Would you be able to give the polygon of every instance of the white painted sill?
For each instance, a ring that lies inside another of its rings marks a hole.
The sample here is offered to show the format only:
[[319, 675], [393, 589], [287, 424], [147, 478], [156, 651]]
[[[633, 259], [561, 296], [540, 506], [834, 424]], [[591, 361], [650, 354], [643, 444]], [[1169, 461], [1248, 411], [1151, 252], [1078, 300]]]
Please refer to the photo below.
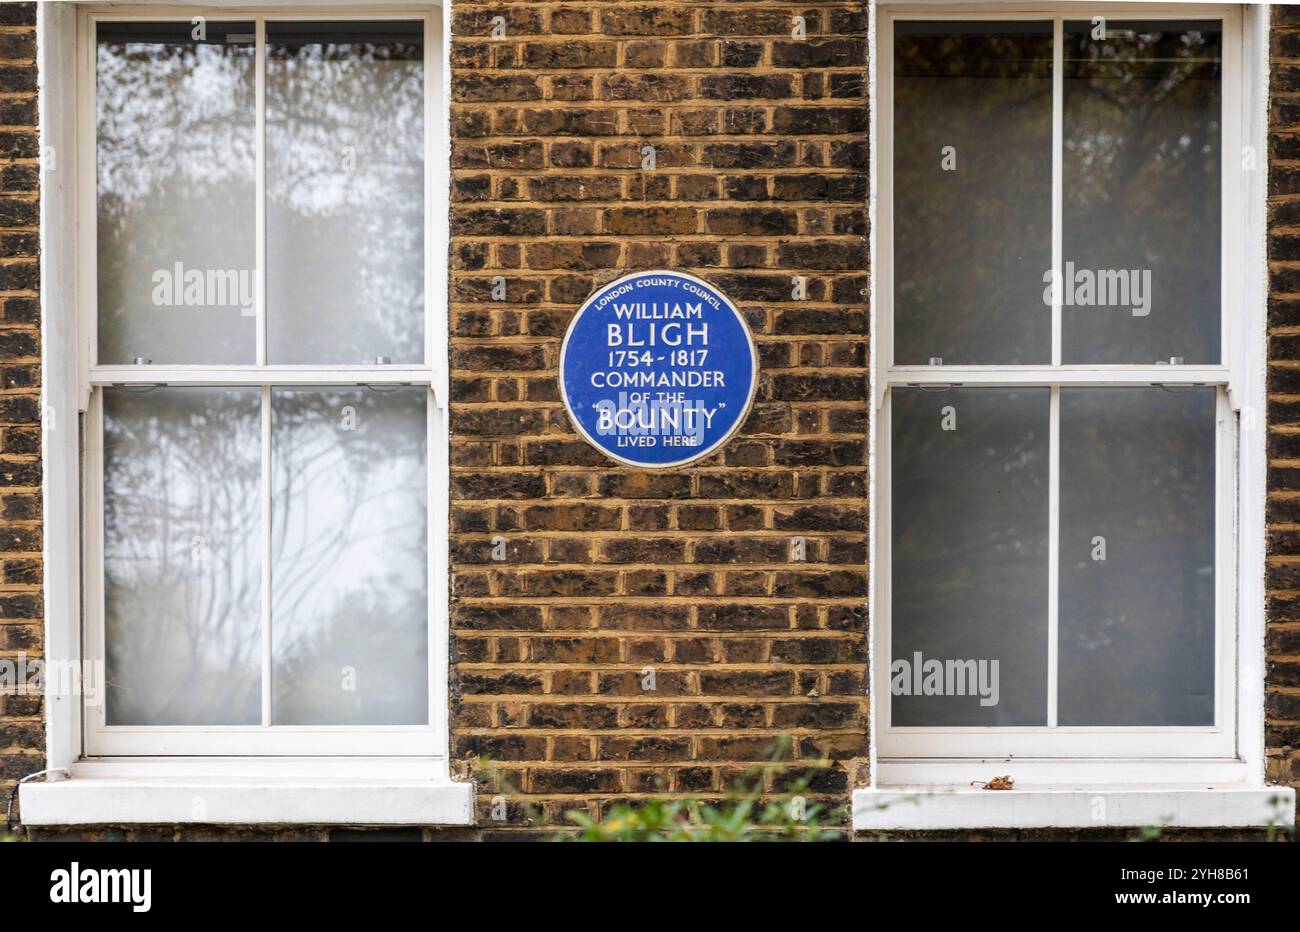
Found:
[[884, 786], [853, 791], [853, 827], [855, 831], [922, 831], [1000, 829], [1086, 829], [1159, 827], [1180, 828], [1250, 828], [1272, 826], [1291, 828], [1295, 823], [1295, 790], [1287, 786], [1201, 785], [1126, 786], [1106, 785], [1056, 786], [1025, 786], [999, 792], [966, 786]]
[[66, 778], [22, 784], [19, 798], [22, 823], [31, 826], [179, 824], [234, 825], [472, 825], [474, 816], [472, 784], [451, 781], [445, 760], [365, 760], [103, 759], [75, 763]]

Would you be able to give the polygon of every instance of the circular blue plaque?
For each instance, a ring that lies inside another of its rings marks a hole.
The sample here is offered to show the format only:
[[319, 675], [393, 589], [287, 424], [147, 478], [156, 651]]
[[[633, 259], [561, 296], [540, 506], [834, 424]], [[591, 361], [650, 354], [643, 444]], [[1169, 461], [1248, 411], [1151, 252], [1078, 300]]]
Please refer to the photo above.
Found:
[[757, 386], [758, 364], [754, 340], [740, 312], [722, 292], [692, 275], [667, 270], [631, 273], [607, 284], [589, 296], [568, 326], [560, 355], [560, 384], [563, 401], [578, 431], [593, 445], [622, 464], [648, 468], [677, 467], [707, 457], [725, 444], [745, 420]]

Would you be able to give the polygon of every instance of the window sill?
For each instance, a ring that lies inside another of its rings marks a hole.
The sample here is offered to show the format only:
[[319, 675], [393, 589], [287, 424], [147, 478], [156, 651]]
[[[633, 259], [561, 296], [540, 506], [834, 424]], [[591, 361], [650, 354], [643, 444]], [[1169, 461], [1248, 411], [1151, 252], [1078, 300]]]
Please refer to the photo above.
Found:
[[853, 827], [855, 831], [888, 831], [1069, 828], [1133, 828], [1151, 826], [1187, 828], [1251, 828], [1272, 825], [1289, 828], [1295, 824], [1295, 789], [1287, 787], [1231, 785], [1169, 785], [1134, 787], [1084, 785], [1071, 787], [1025, 786], [1006, 791], [992, 791], [966, 786], [886, 786], [853, 791]]
[[473, 785], [450, 780], [445, 761], [366, 761], [296, 760], [153, 760], [79, 761], [66, 779], [23, 784], [20, 789], [21, 820], [28, 826], [175, 824], [239, 825], [294, 824], [327, 825], [473, 825]]

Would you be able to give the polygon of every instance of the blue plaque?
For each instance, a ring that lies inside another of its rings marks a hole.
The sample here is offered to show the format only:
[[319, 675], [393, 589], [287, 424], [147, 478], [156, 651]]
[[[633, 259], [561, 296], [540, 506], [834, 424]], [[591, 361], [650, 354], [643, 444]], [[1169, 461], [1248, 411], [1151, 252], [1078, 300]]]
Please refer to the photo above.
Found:
[[620, 463], [645, 468], [677, 467], [707, 457], [723, 446], [743, 423], [757, 387], [758, 363], [752, 335], [740, 312], [722, 292], [696, 277], [679, 272], [651, 271], [628, 274], [598, 289], [582, 305], [568, 327], [560, 355], [560, 385], [564, 403], [579, 432], [593, 445]]

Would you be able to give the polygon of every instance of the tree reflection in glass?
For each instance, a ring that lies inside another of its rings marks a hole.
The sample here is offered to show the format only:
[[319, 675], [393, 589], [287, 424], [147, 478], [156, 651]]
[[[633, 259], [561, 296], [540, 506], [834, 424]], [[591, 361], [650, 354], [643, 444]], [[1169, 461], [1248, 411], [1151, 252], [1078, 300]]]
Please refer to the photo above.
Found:
[[[124, 364], [139, 356], [160, 364], [247, 364], [255, 362], [255, 318], [237, 283], [251, 283], [255, 263], [255, 103], [253, 23], [207, 23], [205, 38], [194, 39], [190, 21], [173, 23], [98, 23], [96, 58], [98, 294], [98, 357], [100, 364]], [[187, 297], [174, 281], [178, 272], [199, 274], [204, 284]], [[207, 289], [208, 277], [229, 283], [229, 272], [236, 272], [234, 293]]]
[[158, 388], [146, 389], [109, 388], [104, 391], [104, 559], [107, 662], [107, 721], [109, 725], [231, 725], [260, 723], [261, 712], [259, 502], [260, 464], [260, 405], [258, 388]]
[[424, 350], [424, 80], [422, 23], [400, 22], [272, 22], [267, 24], [267, 241], [268, 361], [273, 364], [360, 364], [385, 355], [395, 363], [422, 363]]
[[926, 661], [998, 661], [1001, 692], [996, 705], [983, 706], [973, 695], [894, 695], [891, 706], [893, 726], [1021, 726], [1046, 724], [1048, 636], [1048, 578], [1049, 388], [955, 388], [943, 391], [896, 387], [892, 390], [891, 471], [891, 660], [912, 663], [917, 652]]
[[895, 363], [922, 366], [932, 357], [942, 357], [947, 364], [1045, 364], [1051, 361], [1051, 308], [1043, 303], [1043, 275], [1052, 262], [1052, 23], [927, 21], [897, 23], [894, 44], [894, 301]]
[[[1188, 365], [1220, 362], [1222, 107], [1222, 34], [1219, 22], [1106, 22], [1105, 38], [1096, 38], [1092, 22], [1065, 23], [1063, 210], [1063, 260], [1080, 270], [1149, 272], [1148, 306], [1135, 313], [1130, 300], [1067, 305], [1062, 308], [1062, 361], [1067, 364], [1153, 364], [1181, 356]], [[1079, 290], [1065, 269], [1065, 288]]]
[[272, 394], [272, 557], [273, 724], [427, 724], [427, 545], [426, 388], [403, 387], [377, 390], [362, 388], [276, 388]]
[[1062, 725], [1135, 726], [1185, 726], [1214, 724], [1216, 388], [1208, 386], [1170, 391], [1157, 387], [1061, 389], [1059, 719]]

